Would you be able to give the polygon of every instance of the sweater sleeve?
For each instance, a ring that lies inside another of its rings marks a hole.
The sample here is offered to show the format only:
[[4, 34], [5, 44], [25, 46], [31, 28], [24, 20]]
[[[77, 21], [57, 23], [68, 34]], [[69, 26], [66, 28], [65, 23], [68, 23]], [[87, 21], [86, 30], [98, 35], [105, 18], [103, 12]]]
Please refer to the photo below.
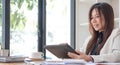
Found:
[[[95, 63], [96, 62], [105, 62], [103, 61], [108, 62], [120, 62], [120, 34], [118, 34], [118, 35], [114, 37], [113, 42], [110, 43], [112, 43], [111, 50], [112, 48], [111, 52], [103, 54], [97, 55], [91, 55], [93, 58]], [[107, 49], [107, 48], [106, 47], [106, 49]], [[108, 48], [108, 50], [109, 50], [109, 49]]]

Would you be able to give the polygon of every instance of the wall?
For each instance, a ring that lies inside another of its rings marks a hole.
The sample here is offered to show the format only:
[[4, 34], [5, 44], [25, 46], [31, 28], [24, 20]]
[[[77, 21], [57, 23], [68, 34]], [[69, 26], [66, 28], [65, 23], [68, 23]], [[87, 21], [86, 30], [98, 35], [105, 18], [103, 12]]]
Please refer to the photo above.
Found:
[[76, 49], [80, 49], [82, 45], [86, 39], [89, 35], [88, 24], [88, 13], [90, 6], [91, 8], [91, 3], [95, 3], [93, 1], [89, 2], [85, 2], [83, 1], [81, 2], [80, 0], [76, 0]]

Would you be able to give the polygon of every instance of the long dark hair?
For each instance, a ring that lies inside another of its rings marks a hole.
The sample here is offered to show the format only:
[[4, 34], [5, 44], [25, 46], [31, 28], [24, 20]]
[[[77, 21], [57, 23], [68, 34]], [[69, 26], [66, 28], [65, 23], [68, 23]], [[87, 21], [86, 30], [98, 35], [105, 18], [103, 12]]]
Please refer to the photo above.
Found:
[[90, 21], [91, 21], [91, 16], [93, 9], [97, 9], [99, 14], [100, 14], [100, 17], [102, 13], [103, 14], [105, 21], [105, 23], [103, 35], [103, 42], [102, 40], [101, 44], [97, 49], [97, 53], [100, 53], [100, 51], [104, 45], [106, 41], [110, 35], [114, 27], [114, 15], [113, 8], [111, 7], [112, 6], [107, 3], [103, 2], [100, 3], [97, 3], [93, 5], [90, 9], [89, 14], [89, 29], [91, 36], [91, 38], [89, 42], [88, 43], [86, 50], [86, 54], [90, 54], [90, 53], [92, 50], [94, 46], [97, 41], [98, 35], [99, 32], [97, 30], [96, 32], [92, 25]]

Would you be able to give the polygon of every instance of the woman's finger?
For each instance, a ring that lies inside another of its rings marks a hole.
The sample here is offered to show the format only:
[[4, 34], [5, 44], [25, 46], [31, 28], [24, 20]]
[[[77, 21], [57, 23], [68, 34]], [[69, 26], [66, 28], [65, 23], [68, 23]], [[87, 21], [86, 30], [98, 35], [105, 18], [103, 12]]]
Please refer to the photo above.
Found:
[[80, 56], [76, 54], [70, 52], [69, 51], [67, 55], [72, 58], [75, 59], [80, 59]]

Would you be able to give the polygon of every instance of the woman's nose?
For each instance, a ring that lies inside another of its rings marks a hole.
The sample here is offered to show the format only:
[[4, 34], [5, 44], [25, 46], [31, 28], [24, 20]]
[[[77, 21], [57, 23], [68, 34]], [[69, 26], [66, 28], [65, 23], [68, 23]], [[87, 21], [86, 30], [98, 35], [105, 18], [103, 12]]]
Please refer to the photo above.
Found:
[[93, 23], [96, 23], [96, 19], [94, 17], [92, 20]]

